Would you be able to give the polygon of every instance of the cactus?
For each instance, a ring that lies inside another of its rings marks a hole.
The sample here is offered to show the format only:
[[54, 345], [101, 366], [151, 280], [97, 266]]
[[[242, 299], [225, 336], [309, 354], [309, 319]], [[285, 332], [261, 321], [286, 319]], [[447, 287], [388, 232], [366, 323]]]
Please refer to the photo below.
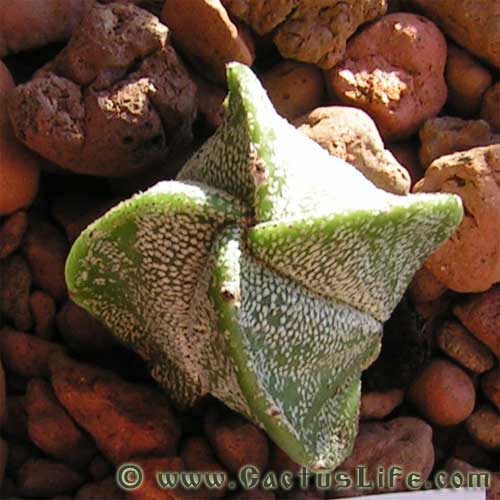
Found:
[[313, 471], [332, 470], [350, 454], [357, 430], [361, 372], [379, 355], [382, 326], [401, 298], [413, 275], [426, 258], [454, 232], [463, 215], [459, 197], [444, 194], [396, 196], [378, 189], [351, 165], [332, 157], [277, 114], [254, 74], [245, 66], [233, 63], [227, 69], [228, 91], [225, 122], [180, 171], [176, 181], [163, 181], [115, 207], [85, 230], [72, 247], [66, 266], [66, 278], [72, 299], [100, 319], [149, 363], [153, 376], [182, 408], [193, 404], [202, 396], [210, 393], [266, 430], [267, 434], [293, 459]]

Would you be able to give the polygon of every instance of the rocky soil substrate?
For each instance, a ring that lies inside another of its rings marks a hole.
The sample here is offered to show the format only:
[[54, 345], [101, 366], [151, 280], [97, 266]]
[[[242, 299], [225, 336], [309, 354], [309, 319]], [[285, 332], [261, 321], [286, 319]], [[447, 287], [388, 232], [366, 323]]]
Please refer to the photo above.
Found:
[[[262, 471], [298, 471], [298, 467], [259, 429], [210, 398], [188, 412], [179, 412], [151, 379], [143, 362], [68, 297], [63, 269], [70, 246], [85, 227], [119, 201], [161, 179], [173, 178], [184, 161], [221, 124], [225, 63], [234, 59], [254, 66], [278, 111], [332, 154], [351, 163], [380, 188], [403, 195], [409, 192], [449, 192], [461, 195], [466, 215], [456, 234], [425, 263], [385, 328], [381, 356], [364, 374], [359, 433], [353, 454], [339, 469], [352, 474], [360, 463], [368, 467], [368, 479], [373, 478], [377, 468], [398, 465], [429, 480], [439, 471], [489, 471], [493, 477], [488, 499], [500, 500], [500, 33], [498, 0], [478, 0], [475, 13], [465, 11], [466, 0], [332, 2], [322, 10], [311, 1], [273, 2], [168, 0], [164, 2], [104, 2], [80, 21], [92, 2], [74, 2], [75, 21], [59, 25], [41, 41], [28, 35], [15, 40], [8, 19], [0, 24], [0, 144], [0, 498], [41, 498], [86, 500], [216, 498], [252, 499], [311, 499], [354, 496], [386, 489], [323, 491], [311, 486], [306, 490], [244, 490], [160, 491], [152, 481], [156, 469], [209, 471], [220, 470], [234, 478], [242, 465], [253, 464]], [[142, 488], [126, 493], [115, 484], [115, 469], [124, 462], [140, 463], [148, 477]], [[396, 489], [409, 488], [400, 480]]]

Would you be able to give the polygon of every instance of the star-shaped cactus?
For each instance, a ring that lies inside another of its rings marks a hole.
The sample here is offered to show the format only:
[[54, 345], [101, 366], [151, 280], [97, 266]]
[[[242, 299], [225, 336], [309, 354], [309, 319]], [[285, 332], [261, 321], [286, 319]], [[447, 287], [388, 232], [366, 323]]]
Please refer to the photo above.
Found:
[[110, 327], [116, 336], [133, 347], [151, 366], [152, 374], [180, 406], [192, 405], [201, 395], [212, 394], [265, 429], [271, 438], [295, 460], [314, 471], [334, 469], [350, 454], [357, 429], [361, 373], [379, 354], [382, 326], [402, 296], [414, 272], [430, 254], [452, 234], [462, 217], [462, 205], [458, 197], [444, 194], [396, 196], [378, 189], [353, 167], [333, 157], [276, 114], [266, 94], [249, 68], [232, 63], [227, 70], [229, 91], [225, 123], [184, 167], [175, 181], [164, 181], [120, 204], [86, 229], [75, 243], [67, 261], [66, 276], [72, 298]]

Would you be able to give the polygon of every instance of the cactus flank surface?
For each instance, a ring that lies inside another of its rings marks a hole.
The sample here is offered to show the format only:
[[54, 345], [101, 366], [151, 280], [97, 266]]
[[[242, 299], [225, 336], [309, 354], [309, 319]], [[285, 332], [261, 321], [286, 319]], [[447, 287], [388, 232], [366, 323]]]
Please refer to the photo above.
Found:
[[452, 235], [463, 215], [459, 197], [443, 194], [397, 196], [378, 189], [351, 165], [333, 157], [277, 115], [254, 73], [243, 65], [231, 63], [227, 71], [229, 89], [225, 122], [187, 163], [174, 181], [164, 181], [120, 204], [88, 227], [74, 243], [66, 264], [66, 278], [72, 299], [107, 325], [117, 337], [137, 351], [149, 363], [153, 375], [180, 407], [192, 406], [202, 395], [211, 394], [261, 427], [291, 458], [313, 471], [332, 470], [350, 455], [357, 430], [361, 372], [374, 361], [380, 350], [382, 326], [403, 295], [414, 273], [431, 253]]

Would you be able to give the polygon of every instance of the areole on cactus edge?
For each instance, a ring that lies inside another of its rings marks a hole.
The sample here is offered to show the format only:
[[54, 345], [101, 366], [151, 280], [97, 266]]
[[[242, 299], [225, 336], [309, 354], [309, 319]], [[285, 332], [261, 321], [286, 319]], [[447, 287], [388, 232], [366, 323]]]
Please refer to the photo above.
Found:
[[200, 397], [210, 393], [257, 424], [293, 459], [313, 471], [333, 470], [350, 454], [357, 431], [361, 373], [378, 356], [383, 322], [389, 317], [421, 263], [454, 232], [463, 215], [460, 197], [444, 194], [394, 195], [378, 189], [351, 165], [333, 157], [278, 116], [255, 75], [249, 68], [232, 62], [227, 69], [229, 91], [225, 123], [185, 165], [175, 181], [164, 181], [120, 204], [88, 227], [73, 245], [66, 266], [66, 278], [72, 299], [106, 324], [116, 336], [134, 349], [150, 364], [153, 376], [182, 408], [191, 405]]

